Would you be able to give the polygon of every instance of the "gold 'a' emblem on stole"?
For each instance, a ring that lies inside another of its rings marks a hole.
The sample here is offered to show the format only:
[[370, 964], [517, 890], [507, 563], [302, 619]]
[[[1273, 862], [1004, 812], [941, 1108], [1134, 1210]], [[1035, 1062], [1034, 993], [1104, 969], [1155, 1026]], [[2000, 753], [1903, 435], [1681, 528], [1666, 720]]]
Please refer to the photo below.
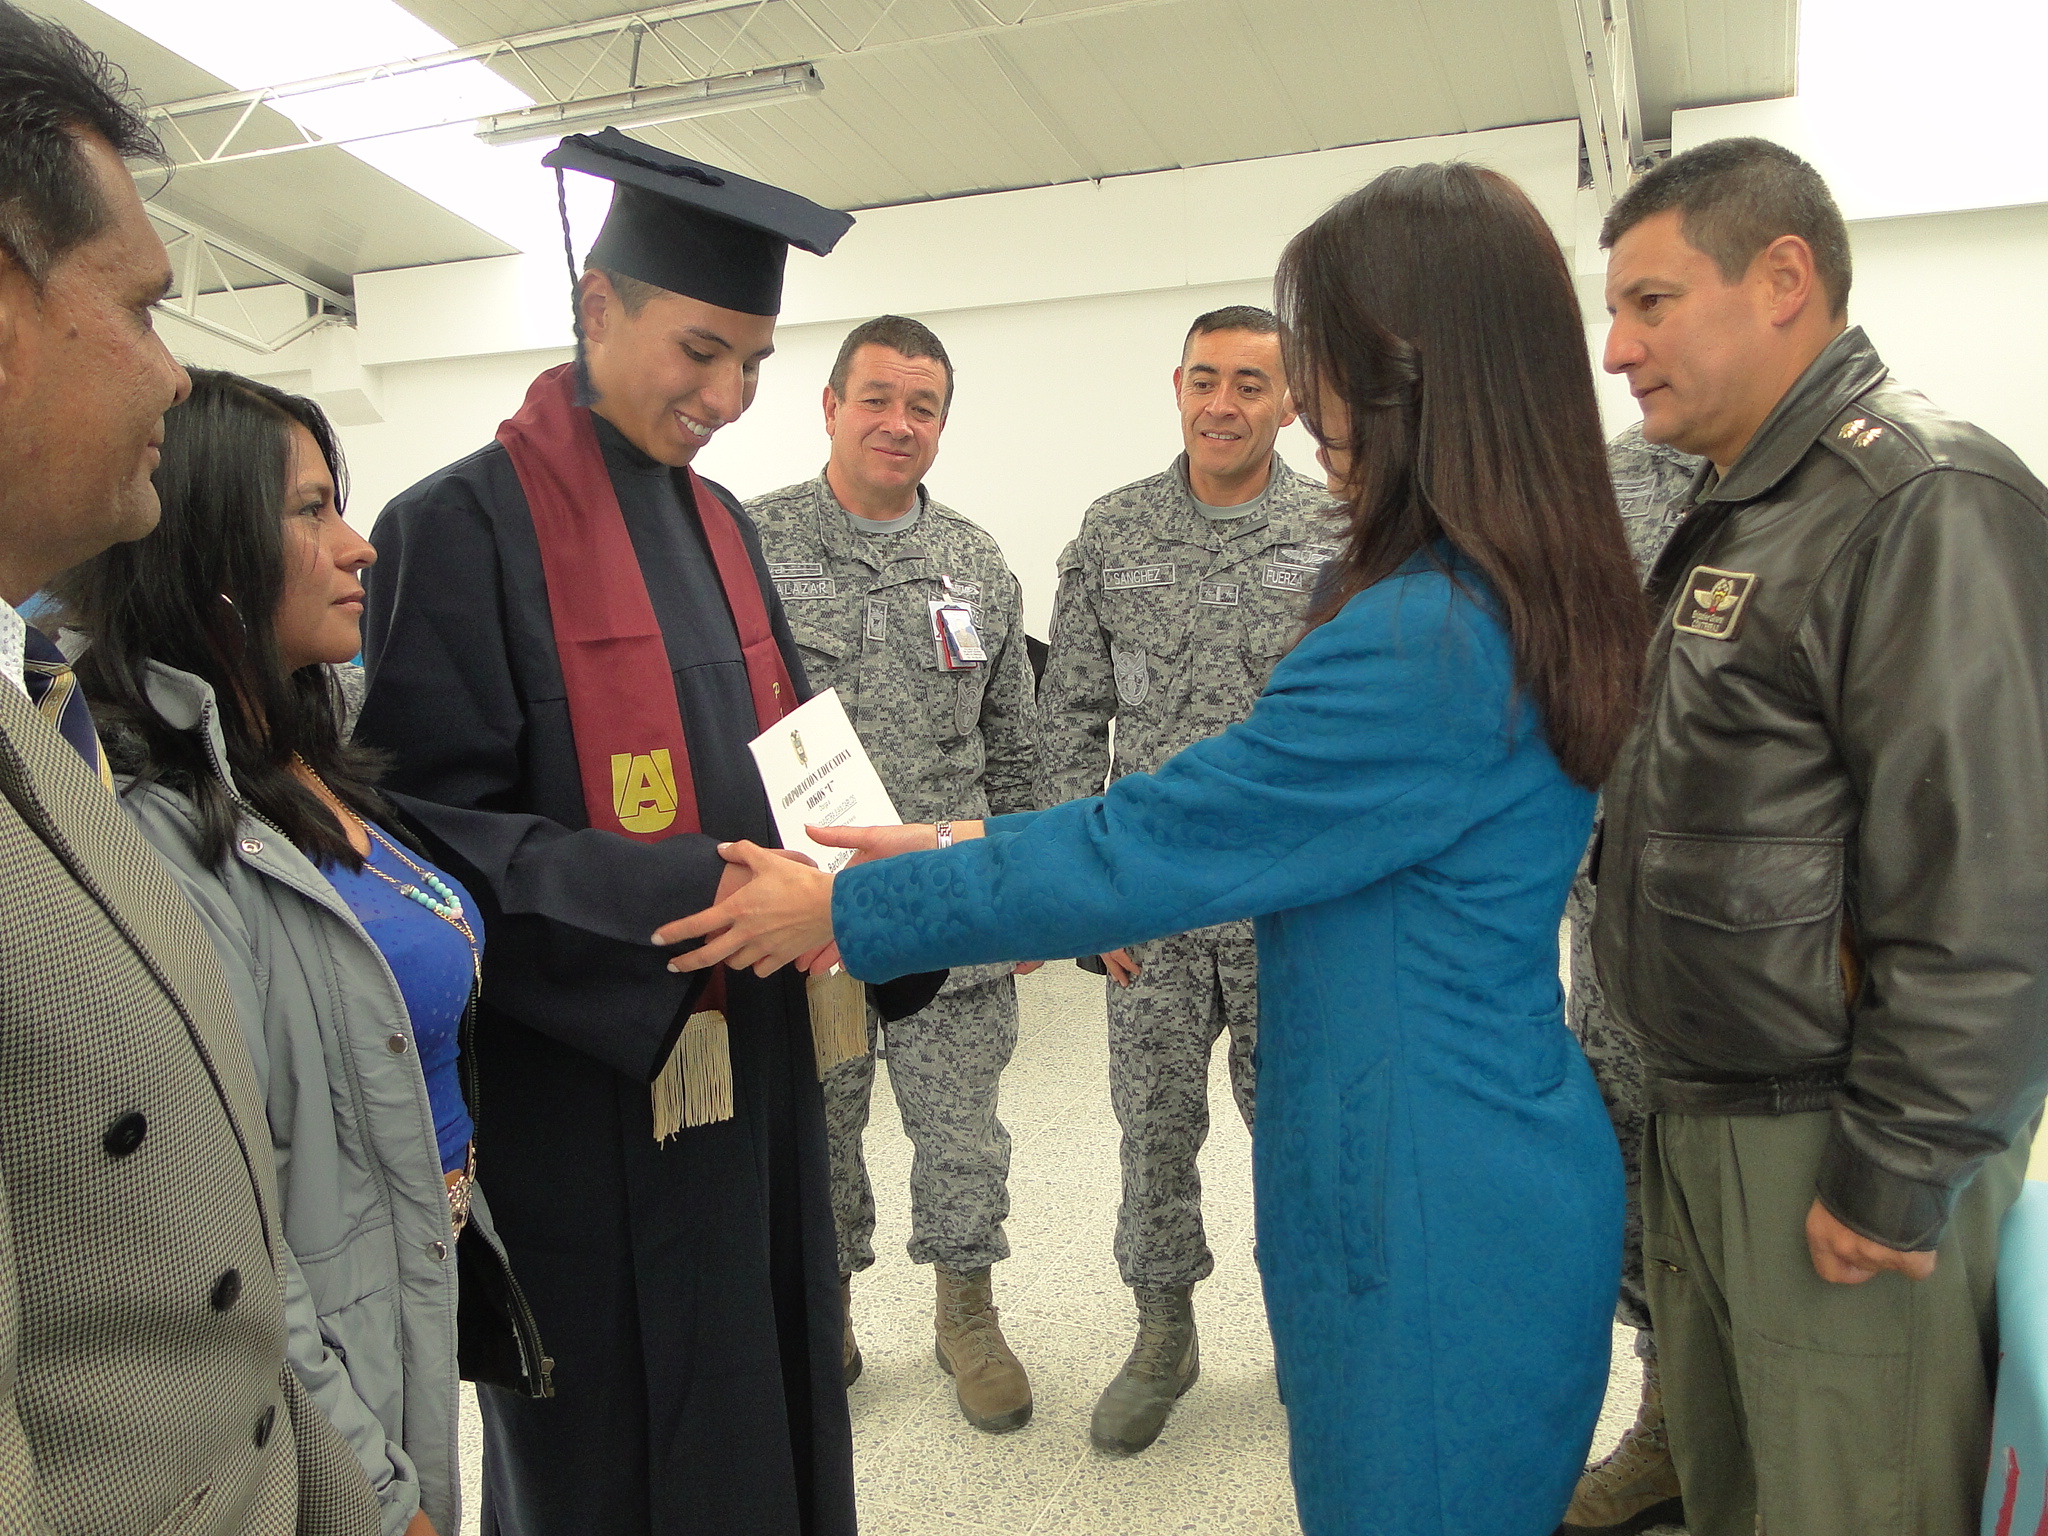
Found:
[[646, 754], [621, 753], [610, 756], [614, 810], [625, 830], [643, 834], [663, 831], [673, 823], [678, 806], [678, 795], [670, 750], [658, 748]]

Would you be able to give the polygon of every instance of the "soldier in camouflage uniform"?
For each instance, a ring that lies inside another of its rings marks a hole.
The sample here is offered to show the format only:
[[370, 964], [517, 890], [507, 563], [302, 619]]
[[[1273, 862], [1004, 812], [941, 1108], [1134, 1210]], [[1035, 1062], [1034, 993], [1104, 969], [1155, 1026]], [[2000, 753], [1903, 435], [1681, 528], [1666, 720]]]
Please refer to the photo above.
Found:
[[[1264, 310], [1236, 307], [1197, 319], [1174, 377], [1186, 451], [1170, 468], [1096, 501], [1059, 561], [1060, 586], [1039, 702], [1046, 805], [1102, 792], [1106, 779], [1155, 768], [1175, 753], [1246, 718], [1278, 658], [1298, 637], [1319, 567], [1338, 552], [1325, 486], [1292, 472], [1273, 450], [1277, 432], [1294, 417], [1282, 376], [1276, 323]], [[1158, 940], [1106, 955], [1112, 1102], [1122, 1131], [1122, 1195], [1114, 1252], [1141, 1314], [1137, 1347], [1096, 1406], [1090, 1434], [1102, 1449], [1134, 1453], [1150, 1444], [1199, 1368], [1190, 1290], [1214, 1269], [1202, 1224], [1196, 1158], [1208, 1130], [1207, 1068], [1214, 1040], [1227, 1033], [1232, 1092], [1248, 1127], [1254, 1112], [1253, 1050], [1257, 1031], [1256, 958], [1250, 923], [1234, 923]]]
[[[1588, 853], [1568, 897], [1571, 981], [1566, 1018], [1589, 1060], [1620, 1142], [1626, 1181], [1625, 1247], [1617, 1319], [1637, 1331], [1637, 1353], [1645, 1365], [1644, 1397], [1635, 1423], [1611, 1455], [1586, 1471], [1576, 1491], [1563, 1530], [1573, 1536], [1628, 1532], [1680, 1517], [1677, 1479], [1664, 1429], [1654, 1341], [1645, 1293], [1640, 1196], [1640, 1156], [1647, 1119], [1637, 1049], [1606, 1009], [1590, 953], [1595, 898]], [[1618, 434], [1609, 445], [1610, 470], [1630, 546], [1644, 580], [1690, 505], [1689, 491], [1702, 460], [1645, 440], [1639, 423]]]
[[[1022, 628], [1020, 589], [992, 536], [929, 497], [920, 482], [935, 456], [953, 386], [950, 362], [936, 336], [916, 321], [888, 315], [855, 328], [843, 345], [824, 396], [831, 455], [821, 476], [747, 503], [813, 688], [835, 689], [902, 817], [932, 823], [1035, 809], [1033, 683]], [[997, 1115], [998, 1082], [1016, 1044], [1018, 1020], [1012, 966], [957, 967], [930, 1006], [887, 1027], [888, 1076], [913, 1146], [911, 1259], [937, 1268], [939, 1363], [953, 1375], [961, 1411], [976, 1427], [999, 1433], [1027, 1422], [1032, 1402], [1028, 1378], [1001, 1334], [991, 1298], [990, 1265], [1007, 1257], [1009, 1135]], [[846, 1323], [843, 1358], [849, 1385], [862, 1367], [850, 1316], [851, 1276], [874, 1264], [875, 1204], [862, 1150], [876, 1070], [872, 1051], [829, 1070], [823, 1086]], [[932, 603], [957, 602], [969, 610], [987, 660], [953, 670], [943, 668]], [[880, 1041], [880, 1022], [870, 1011], [870, 1048]]]

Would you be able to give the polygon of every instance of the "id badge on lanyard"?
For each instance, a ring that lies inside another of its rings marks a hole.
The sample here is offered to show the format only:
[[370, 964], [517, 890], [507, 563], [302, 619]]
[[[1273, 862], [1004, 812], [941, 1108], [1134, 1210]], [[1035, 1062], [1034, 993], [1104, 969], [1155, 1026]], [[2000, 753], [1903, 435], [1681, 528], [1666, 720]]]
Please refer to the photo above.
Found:
[[[974, 624], [972, 610], [966, 602], [950, 597], [929, 601], [938, 661], [943, 670], [969, 670], [987, 663], [988, 657]], [[949, 595], [953, 589], [950, 577], [941, 577]]]

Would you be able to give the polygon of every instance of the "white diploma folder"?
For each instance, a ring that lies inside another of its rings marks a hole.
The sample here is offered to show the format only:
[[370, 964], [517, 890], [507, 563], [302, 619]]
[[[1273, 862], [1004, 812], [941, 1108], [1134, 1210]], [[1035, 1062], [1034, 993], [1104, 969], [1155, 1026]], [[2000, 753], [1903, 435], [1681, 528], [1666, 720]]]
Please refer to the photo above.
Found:
[[901, 825], [901, 819], [834, 690], [828, 689], [799, 707], [749, 743], [784, 847], [806, 853], [826, 872], [837, 872], [854, 857], [853, 850], [822, 847], [805, 836], [805, 825]]

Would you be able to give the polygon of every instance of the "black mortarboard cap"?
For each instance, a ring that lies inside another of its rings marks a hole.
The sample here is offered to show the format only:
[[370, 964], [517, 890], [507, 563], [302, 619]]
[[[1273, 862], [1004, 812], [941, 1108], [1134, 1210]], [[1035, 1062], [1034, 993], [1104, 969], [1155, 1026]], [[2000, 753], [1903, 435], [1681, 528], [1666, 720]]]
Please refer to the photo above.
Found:
[[785, 260], [790, 244], [820, 255], [829, 253], [854, 220], [801, 196], [637, 141], [611, 127], [597, 135], [570, 135], [542, 159], [545, 166], [579, 171], [614, 182], [613, 200], [605, 223], [589, 254], [596, 265], [721, 308], [754, 315], [779, 313]]

